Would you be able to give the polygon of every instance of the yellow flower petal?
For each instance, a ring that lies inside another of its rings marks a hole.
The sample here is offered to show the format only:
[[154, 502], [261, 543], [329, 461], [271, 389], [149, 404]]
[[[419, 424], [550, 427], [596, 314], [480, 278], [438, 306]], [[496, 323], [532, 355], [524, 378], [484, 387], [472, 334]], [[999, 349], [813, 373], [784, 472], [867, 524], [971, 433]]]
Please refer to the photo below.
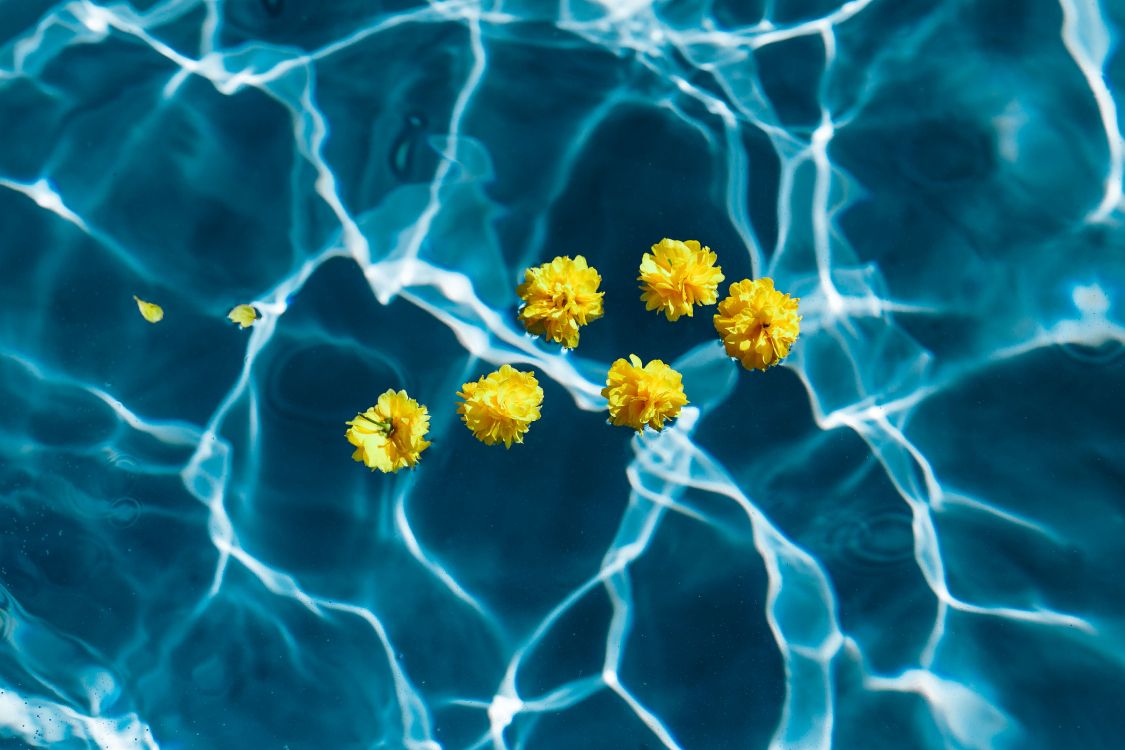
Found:
[[714, 324], [728, 355], [739, 360], [746, 369], [764, 370], [776, 364], [787, 355], [799, 335], [801, 317], [797, 314], [799, 299], [775, 290], [772, 278], [745, 280], [731, 284], [728, 296], [719, 303], [718, 312], [714, 317]]
[[464, 423], [477, 438], [487, 445], [503, 442], [506, 448], [510, 448], [512, 442], [521, 443], [532, 422], [541, 418], [540, 409], [544, 394], [533, 373], [518, 371], [505, 363], [500, 369], [472, 383], [465, 383], [457, 394], [465, 401], [457, 407]]
[[163, 309], [159, 305], [145, 301], [134, 295], [133, 297], [137, 304], [140, 312], [146, 321], [154, 324], [160, 322], [164, 315]]
[[412, 467], [418, 462], [420, 455], [431, 443], [424, 439], [429, 429], [429, 417], [427, 408], [408, 396], [406, 392], [390, 389], [379, 396], [377, 403], [348, 422], [347, 440], [357, 448], [352, 455], [353, 459], [373, 469], [377, 469], [385, 473], [392, 473], [408, 466]]
[[660, 360], [652, 360], [646, 365], [634, 354], [630, 354], [629, 360], [619, 359], [612, 364], [607, 377], [606, 386], [600, 393], [607, 399], [611, 424], [631, 427], [640, 433], [646, 425], [658, 431], [662, 430], [666, 420], [677, 418], [682, 406], [688, 403], [683, 387], [681, 374]]
[[251, 306], [247, 304], [240, 304], [232, 309], [228, 315], [228, 319], [233, 322], [238, 324], [240, 328], [244, 329], [254, 324], [258, 317], [256, 310]]
[[718, 284], [725, 278], [720, 267], [715, 265], [718, 256], [707, 247], [701, 247], [699, 242], [694, 240], [680, 241], [666, 238], [651, 248], [652, 252], [643, 254], [638, 279], [642, 293], [641, 298], [646, 304], [646, 310], [660, 310], [670, 322], [677, 320], [683, 315], [693, 317], [693, 305], [710, 305], [716, 302]]
[[588, 265], [585, 258], [580, 255], [572, 259], [568, 257], [556, 257], [551, 262], [525, 270], [525, 280], [516, 290], [525, 304], [518, 314], [528, 332], [537, 335], [544, 335], [548, 340], [560, 343], [567, 348], [575, 348], [579, 340], [579, 328], [603, 315], [603, 292], [598, 291], [601, 279], [597, 271]]

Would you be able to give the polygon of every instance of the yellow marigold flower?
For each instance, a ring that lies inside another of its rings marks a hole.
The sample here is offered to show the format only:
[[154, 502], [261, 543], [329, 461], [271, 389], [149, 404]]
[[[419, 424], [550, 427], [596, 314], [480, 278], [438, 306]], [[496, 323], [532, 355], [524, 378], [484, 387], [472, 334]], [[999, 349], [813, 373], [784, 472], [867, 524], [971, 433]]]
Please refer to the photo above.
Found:
[[389, 473], [417, 463], [421, 454], [431, 443], [424, 439], [429, 429], [429, 417], [427, 408], [408, 396], [406, 392], [390, 389], [379, 396], [377, 403], [348, 422], [347, 438], [356, 449], [351, 458], [364, 463], [370, 468]]
[[525, 280], [516, 290], [525, 303], [518, 315], [529, 333], [545, 336], [548, 340], [558, 342], [568, 349], [576, 347], [579, 340], [579, 327], [599, 318], [603, 315], [603, 292], [597, 291], [601, 278], [597, 271], [588, 265], [585, 258], [580, 255], [572, 259], [568, 257], [556, 257], [551, 262], [525, 270]]
[[487, 445], [503, 442], [506, 448], [510, 448], [512, 442], [521, 443], [532, 422], [541, 418], [540, 409], [544, 394], [533, 373], [519, 371], [504, 363], [500, 369], [472, 383], [465, 383], [457, 394], [465, 401], [457, 407], [465, 424], [477, 438]]
[[745, 368], [765, 370], [785, 357], [798, 336], [801, 317], [797, 313], [799, 299], [775, 290], [772, 278], [762, 278], [755, 280], [745, 280], [731, 284], [728, 296], [719, 303], [718, 312], [714, 317], [714, 324], [729, 356], [737, 358]]
[[160, 322], [165, 314], [162, 307], [156, 304], [142, 300], [134, 294], [133, 299], [135, 300], [139, 310], [144, 319], [149, 322], [154, 324]]
[[635, 354], [630, 354], [629, 360], [619, 359], [612, 364], [608, 374], [606, 387], [600, 392], [608, 401], [611, 422], [615, 425], [627, 425], [641, 432], [646, 424], [659, 432], [663, 429], [665, 421], [677, 417], [682, 406], [688, 403], [683, 387], [681, 374], [660, 360], [653, 360], [642, 366], [642, 362]]
[[252, 326], [258, 317], [256, 310], [251, 306], [247, 304], [240, 304], [233, 308], [228, 315], [228, 319], [233, 322], [238, 324], [242, 329]]
[[715, 265], [718, 256], [707, 247], [694, 240], [680, 241], [666, 238], [651, 247], [652, 253], [644, 253], [640, 266], [641, 298], [649, 311], [661, 310], [669, 321], [676, 321], [683, 315], [693, 317], [693, 305], [708, 305], [716, 303], [718, 284], [725, 278], [720, 267]]

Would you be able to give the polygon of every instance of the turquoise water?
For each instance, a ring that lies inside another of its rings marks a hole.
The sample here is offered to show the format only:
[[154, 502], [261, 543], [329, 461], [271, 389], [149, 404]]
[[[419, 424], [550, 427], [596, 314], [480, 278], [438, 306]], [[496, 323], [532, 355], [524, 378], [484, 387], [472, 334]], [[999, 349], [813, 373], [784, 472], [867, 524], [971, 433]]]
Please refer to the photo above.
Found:
[[[1123, 4], [1114, 0], [698, 0], [433, 0], [182, 0], [119, 2], [6, 0], [0, 17], [0, 747], [368, 749], [1057, 749], [1125, 748], [1125, 343], [1121, 112]], [[708, 309], [672, 324], [644, 310], [635, 281], [640, 255], [663, 237], [698, 239], [716, 251], [728, 282], [765, 275], [801, 299], [802, 335], [781, 368], [748, 373], [723, 356]], [[606, 311], [569, 355], [522, 332], [515, 289], [525, 267], [579, 252], [602, 272]], [[433, 444], [415, 470], [384, 476], [351, 461], [344, 423], [393, 386], [429, 405]], [[457, 419], [455, 391], [505, 362], [535, 371], [545, 391], [543, 417], [512, 450], [478, 444]], [[610, 362], [634, 352], [682, 370], [690, 404], [670, 430], [641, 437], [607, 424], [600, 389]], [[231, 306], [251, 301], [263, 317], [245, 332], [225, 320]], [[141, 319], [132, 295], [163, 305], [158, 326]]]

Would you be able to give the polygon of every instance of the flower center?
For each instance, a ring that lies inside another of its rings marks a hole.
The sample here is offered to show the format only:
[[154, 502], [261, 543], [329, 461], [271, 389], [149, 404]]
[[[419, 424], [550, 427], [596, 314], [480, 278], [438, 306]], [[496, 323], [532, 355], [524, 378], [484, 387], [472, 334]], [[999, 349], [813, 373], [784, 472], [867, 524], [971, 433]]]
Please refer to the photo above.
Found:
[[364, 414], [359, 414], [360, 417], [374, 425], [388, 438], [394, 435], [395, 431], [395, 427], [393, 419], [389, 418], [385, 421], [380, 421], [374, 420]]

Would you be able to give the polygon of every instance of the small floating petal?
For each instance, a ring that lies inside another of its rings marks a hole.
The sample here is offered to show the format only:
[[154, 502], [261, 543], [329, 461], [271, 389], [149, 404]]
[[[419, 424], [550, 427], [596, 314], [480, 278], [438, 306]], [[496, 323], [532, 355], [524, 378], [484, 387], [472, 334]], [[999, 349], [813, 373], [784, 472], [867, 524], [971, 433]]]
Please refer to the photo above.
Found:
[[385, 473], [392, 473], [406, 467], [412, 467], [418, 462], [420, 455], [431, 443], [424, 439], [429, 429], [429, 416], [427, 408], [408, 396], [406, 392], [390, 389], [379, 396], [377, 403], [348, 422], [347, 440], [357, 448], [351, 457], [358, 462], [362, 462], [371, 469], [377, 469]]
[[641, 297], [649, 311], [657, 310], [663, 312], [669, 321], [677, 321], [683, 314], [692, 317], [694, 305], [710, 305], [716, 302], [718, 285], [724, 278], [720, 266], [715, 265], [718, 256], [707, 247], [694, 240], [680, 241], [666, 238], [651, 247], [652, 253], [645, 253], [642, 258], [638, 280], [643, 293]]
[[611, 424], [631, 427], [640, 433], [646, 425], [658, 431], [662, 430], [666, 420], [678, 417], [682, 406], [688, 403], [682, 384], [682, 375], [659, 359], [644, 364], [635, 354], [630, 354], [629, 360], [619, 359], [612, 364], [608, 374], [606, 387], [600, 392], [608, 401]]
[[240, 304], [232, 309], [228, 315], [228, 319], [233, 322], [238, 324], [242, 329], [252, 326], [259, 316], [254, 308], [247, 304]]
[[504, 363], [500, 369], [472, 383], [465, 383], [457, 394], [465, 401], [457, 407], [463, 421], [477, 439], [490, 446], [501, 442], [509, 449], [513, 442], [521, 443], [531, 424], [542, 416], [540, 410], [544, 393], [533, 373], [520, 371]]
[[775, 290], [772, 278], [767, 277], [755, 280], [745, 280], [731, 284], [728, 296], [719, 303], [718, 312], [714, 317], [714, 324], [728, 355], [739, 360], [746, 369], [764, 370], [776, 364], [787, 355], [799, 335], [801, 317], [797, 314], [799, 299]]
[[576, 348], [579, 340], [579, 328], [603, 315], [603, 292], [597, 290], [601, 280], [597, 271], [588, 265], [584, 257], [556, 257], [551, 262], [525, 270], [525, 280], [516, 290], [525, 303], [518, 315], [528, 332], [562, 344], [565, 348]]
[[164, 315], [163, 309], [157, 304], [145, 301], [134, 295], [133, 297], [137, 304], [140, 312], [146, 321], [154, 324], [160, 322]]

